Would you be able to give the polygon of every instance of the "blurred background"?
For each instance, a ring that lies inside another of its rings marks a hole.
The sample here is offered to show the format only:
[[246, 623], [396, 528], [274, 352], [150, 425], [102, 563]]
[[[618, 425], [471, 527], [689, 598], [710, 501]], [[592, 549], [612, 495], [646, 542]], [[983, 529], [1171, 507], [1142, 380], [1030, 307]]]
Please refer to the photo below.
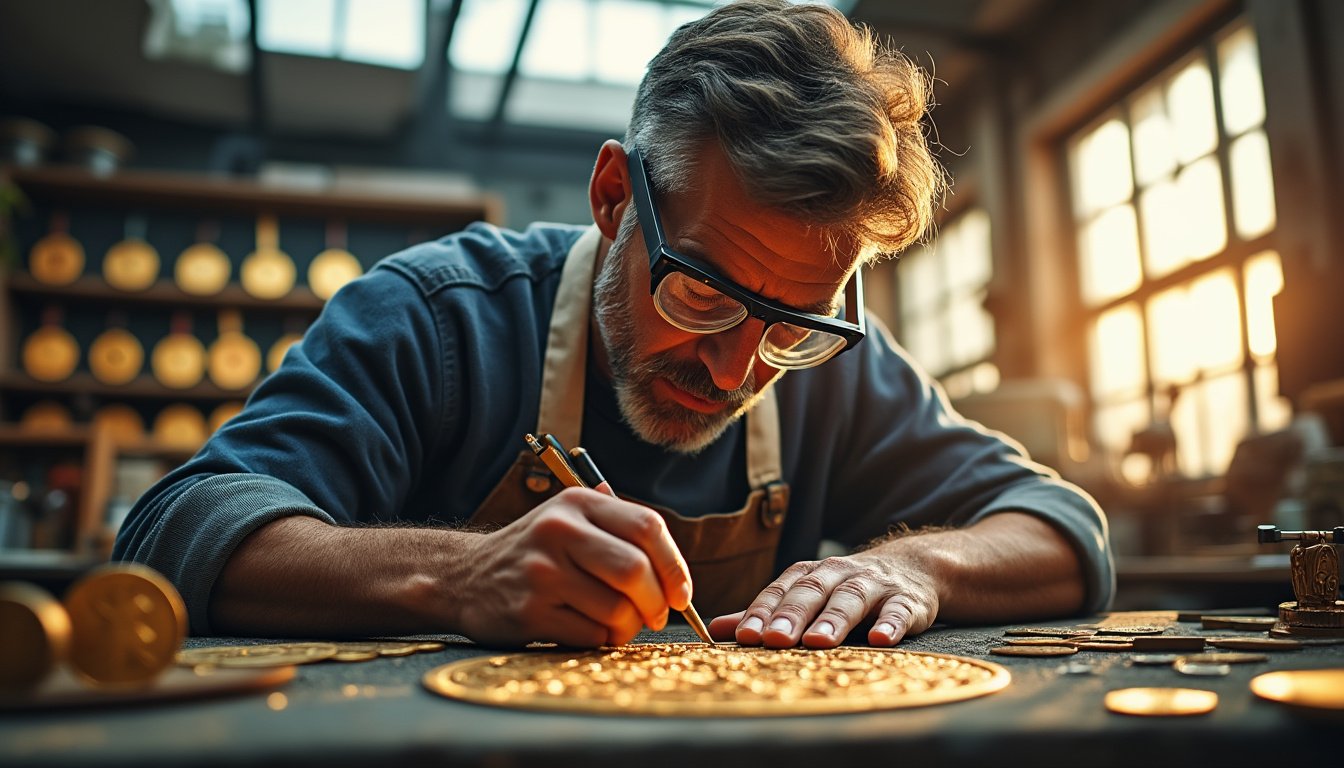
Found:
[[[136, 496], [229, 417], [342, 283], [394, 251], [483, 219], [519, 229], [536, 220], [588, 223], [586, 183], [601, 140], [623, 135], [636, 83], [672, 30], [715, 5], [695, 0], [0, 0], [0, 530], [0, 570], [65, 569], [106, 557], [112, 534]], [[1255, 524], [1324, 530], [1344, 523], [1344, 251], [1344, 151], [1344, 52], [1328, 43], [1344, 33], [1344, 3], [1321, 0], [834, 0], [831, 4], [902, 49], [936, 78], [930, 133], [955, 184], [929, 241], [870, 270], [867, 302], [969, 417], [1006, 433], [1103, 503], [1120, 560], [1121, 607], [1253, 606], [1289, 598], [1286, 549], [1255, 544]]]

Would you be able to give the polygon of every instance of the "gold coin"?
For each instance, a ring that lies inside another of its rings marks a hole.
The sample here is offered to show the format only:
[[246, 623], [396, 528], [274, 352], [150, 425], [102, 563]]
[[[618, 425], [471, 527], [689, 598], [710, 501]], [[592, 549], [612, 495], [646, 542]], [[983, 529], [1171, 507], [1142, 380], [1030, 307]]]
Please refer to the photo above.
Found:
[[1134, 643], [1126, 642], [1104, 642], [1082, 641], [1075, 641], [1070, 644], [1078, 650], [1093, 651], [1118, 652], [1125, 652], [1135, 649]]
[[360, 662], [373, 660], [379, 658], [380, 654], [376, 651], [340, 650], [329, 659], [333, 661], [344, 662]]
[[81, 579], [67, 593], [64, 603], [70, 617], [73, 639], [69, 663], [85, 681], [99, 685], [124, 685], [146, 683], [170, 666], [187, 632], [187, 615], [184, 603], [173, 585], [152, 569], [136, 564], [124, 563], [99, 567]]
[[229, 401], [220, 405], [212, 411], [209, 417], [209, 426], [212, 433], [218, 431], [231, 419], [243, 410], [244, 403], [237, 401]]
[[145, 430], [143, 421], [139, 413], [129, 406], [122, 404], [110, 404], [100, 408], [94, 415], [93, 422], [96, 428], [109, 432], [112, 436], [114, 442], [121, 444], [131, 444], [143, 439]]
[[1206, 662], [1192, 662], [1184, 658], [1178, 658], [1172, 665], [1175, 671], [1181, 674], [1192, 676], [1225, 676], [1230, 674], [1231, 668], [1229, 664]]
[[1137, 654], [1130, 657], [1127, 661], [1128, 665], [1139, 666], [1169, 666], [1176, 662], [1179, 658], [1176, 654]]
[[290, 347], [302, 340], [302, 334], [292, 333], [281, 336], [271, 347], [267, 355], [267, 369], [273, 372], [280, 367], [286, 354]]
[[200, 341], [190, 334], [182, 333], [171, 333], [155, 345], [151, 358], [151, 367], [155, 377], [165, 386], [178, 389], [192, 388], [203, 379], [205, 364], [205, 350]]
[[1008, 637], [1049, 637], [1062, 638], [1094, 635], [1096, 630], [1088, 629], [1064, 628], [1046, 628], [1016, 628], [1005, 630], [1004, 635]]
[[1269, 659], [1266, 655], [1259, 653], [1203, 653], [1181, 656], [1184, 660], [1190, 663], [1225, 664], [1253, 663], [1264, 662]]
[[44, 400], [36, 403], [26, 409], [20, 421], [20, 426], [26, 431], [32, 432], [57, 433], [70, 429], [73, 425], [73, 418], [69, 410], [64, 406], [54, 401]]
[[362, 267], [355, 257], [344, 249], [332, 248], [321, 252], [309, 266], [307, 276], [310, 289], [321, 299], [329, 300], [341, 287], [362, 275]]
[[1144, 716], [1185, 716], [1205, 714], [1214, 710], [1219, 702], [1216, 692], [1195, 689], [1175, 688], [1130, 688], [1107, 692], [1104, 701], [1106, 708], [1114, 713]]
[[100, 382], [111, 385], [120, 385], [132, 381], [139, 374], [143, 364], [144, 354], [143, 348], [135, 336], [122, 328], [111, 328], [99, 335], [90, 347], [88, 364], [93, 375]]
[[253, 668], [276, 667], [317, 662], [332, 658], [339, 652], [336, 645], [329, 643], [284, 643], [243, 646], [223, 646], [186, 649], [176, 654], [176, 663], [185, 666], [208, 665], [232, 668]]
[[1280, 671], [1262, 674], [1252, 679], [1250, 686], [1253, 693], [1262, 698], [1294, 706], [1323, 710], [1344, 711], [1344, 669], [1320, 669]]
[[242, 389], [253, 383], [259, 374], [261, 365], [261, 354], [256, 344], [240, 332], [227, 332], [220, 334], [210, 348], [208, 354], [208, 370], [211, 381], [225, 389]]
[[241, 269], [241, 281], [244, 289], [248, 294], [260, 299], [278, 299], [289, 293], [294, 286], [296, 270], [292, 260], [278, 248], [262, 246], [245, 259]]
[[334, 643], [339, 650], [361, 653], [372, 652], [382, 656], [408, 656], [416, 653], [418, 644], [414, 642], [398, 641], [383, 641], [371, 640], [369, 641], [343, 641]]
[[47, 235], [34, 244], [30, 253], [29, 270], [33, 277], [43, 283], [51, 285], [68, 285], [78, 279], [83, 272], [85, 257], [83, 247], [72, 237], [66, 233], [55, 232]]
[[1298, 640], [1287, 639], [1255, 638], [1210, 638], [1208, 644], [1220, 649], [1247, 651], [1286, 651], [1299, 650], [1304, 646]]
[[1078, 648], [1062, 645], [1009, 645], [991, 648], [989, 652], [996, 655], [1015, 656], [1044, 657], [1065, 656], [1077, 653]]
[[1270, 617], [1233, 616], [1203, 616], [1200, 621], [1203, 629], [1227, 629], [1249, 631], [1265, 631], [1273, 627], [1278, 619]]
[[79, 347], [73, 336], [63, 329], [54, 325], [47, 325], [39, 328], [27, 338], [23, 346], [22, 357], [24, 370], [33, 378], [43, 382], [53, 383], [65, 380], [74, 372], [79, 360]]
[[30, 688], [41, 682], [68, 655], [71, 633], [70, 619], [63, 606], [51, 595], [38, 587], [20, 582], [0, 582], [0, 625], [5, 628], [0, 634], [0, 690]]
[[1009, 646], [1036, 646], [1065, 647], [1065, 644], [1071, 642], [1065, 639], [1050, 637], [1010, 637], [1003, 640], [1004, 645]]
[[1132, 639], [1133, 647], [1138, 650], [1199, 651], [1203, 649], [1206, 643], [1206, 638], [1195, 636], [1139, 636]]
[[444, 696], [478, 704], [534, 710], [689, 717], [780, 716], [869, 711], [931, 705], [983, 696], [1001, 690], [1011, 681], [1008, 671], [997, 664], [949, 655], [888, 649], [841, 647], [827, 650], [746, 648], [698, 643], [664, 643], [570, 652], [538, 651], [479, 657], [449, 663], [428, 672], [422, 680], [427, 689]]
[[425, 641], [416, 644], [416, 652], [437, 652], [442, 651], [446, 647], [444, 643], [435, 641]]
[[1137, 626], [1113, 626], [1101, 627], [1096, 630], [1096, 635], [1121, 635], [1131, 637], [1137, 635], [1160, 635], [1165, 631], [1163, 627], [1146, 625], [1141, 625]]
[[194, 450], [204, 443], [209, 435], [204, 417], [201, 412], [191, 405], [179, 403], [166, 406], [155, 418], [152, 430], [153, 439], [164, 445]]
[[199, 296], [207, 296], [217, 294], [227, 286], [231, 271], [231, 265], [227, 256], [216, 246], [210, 243], [202, 242], [188, 247], [178, 256], [174, 268], [174, 279], [179, 288], [186, 293]]
[[141, 291], [151, 286], [158, 277], [160, 262], [157, 251], [148, 243], [138, 238], [128, 238], [112, 246], [104, 257], [103, 268], [104, 279], [112, 287], [127, 291]]

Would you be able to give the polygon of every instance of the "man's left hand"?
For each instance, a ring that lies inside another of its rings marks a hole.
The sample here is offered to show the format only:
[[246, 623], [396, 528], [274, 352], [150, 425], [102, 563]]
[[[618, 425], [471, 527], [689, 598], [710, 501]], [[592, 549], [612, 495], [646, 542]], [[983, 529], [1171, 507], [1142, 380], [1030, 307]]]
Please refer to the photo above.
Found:
[[938, 613], [939, 601], [934, 574], [897, 540], [853, 555], [796, 563], [768, 585], [745, 611], [713, 619], [708, 629], [716, 639], [735, 640], [738, 644], [779, 648], [803, 645], [814, 648], [837, 647], [852, 630], [871, 622], [866, 640], [873, 646], [893, 646], [906, 636], [920, 633], [932, 625]]

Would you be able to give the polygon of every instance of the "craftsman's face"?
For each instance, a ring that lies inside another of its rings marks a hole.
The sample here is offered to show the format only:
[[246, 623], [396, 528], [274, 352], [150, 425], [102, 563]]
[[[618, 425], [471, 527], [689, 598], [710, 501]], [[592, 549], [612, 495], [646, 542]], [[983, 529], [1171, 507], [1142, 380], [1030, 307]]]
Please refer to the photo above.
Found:
[[[765, 327], [754, 317], [715, 335], [689, 333], [670, 324], [657, 312], [649, 291], [649, 258], [638, 227], [630, 227], [627, 215], [604, 261], [594, 292], [597, 326], [623, 416], [644, 440], [681, 452], [694, 453], [711, 443], [754, 404], [782, 371], [763, 362], [756, 353]], [[837, 263], [820, 230], [751, 202], [716, 146], [703, 151], [697, 170], [697, 190], [657, 201], [670, 247], [708, 263], [739, 286], [790, 306], [811, 311], [838, 302], [852, 265]]]

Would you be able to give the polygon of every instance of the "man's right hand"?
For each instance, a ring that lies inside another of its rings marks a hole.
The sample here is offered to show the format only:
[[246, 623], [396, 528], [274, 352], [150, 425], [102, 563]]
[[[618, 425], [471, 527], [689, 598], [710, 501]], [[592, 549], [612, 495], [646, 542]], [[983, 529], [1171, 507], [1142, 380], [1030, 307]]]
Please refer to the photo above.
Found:
[[467, 553], [469, 577], [459, 592], [458, 626], [462, 632], [478, 642], [516, 644], [539, 640], [577, 646], [619, 645], [628, 642], [645, 626], [657, 630], [666, 625], [669, 608], [682, 610], [690, 603], [692, 587], [689, 572], [661, 516], [649, 508], [586, 489], [567, 489], [501, 530], [480, 536]]

